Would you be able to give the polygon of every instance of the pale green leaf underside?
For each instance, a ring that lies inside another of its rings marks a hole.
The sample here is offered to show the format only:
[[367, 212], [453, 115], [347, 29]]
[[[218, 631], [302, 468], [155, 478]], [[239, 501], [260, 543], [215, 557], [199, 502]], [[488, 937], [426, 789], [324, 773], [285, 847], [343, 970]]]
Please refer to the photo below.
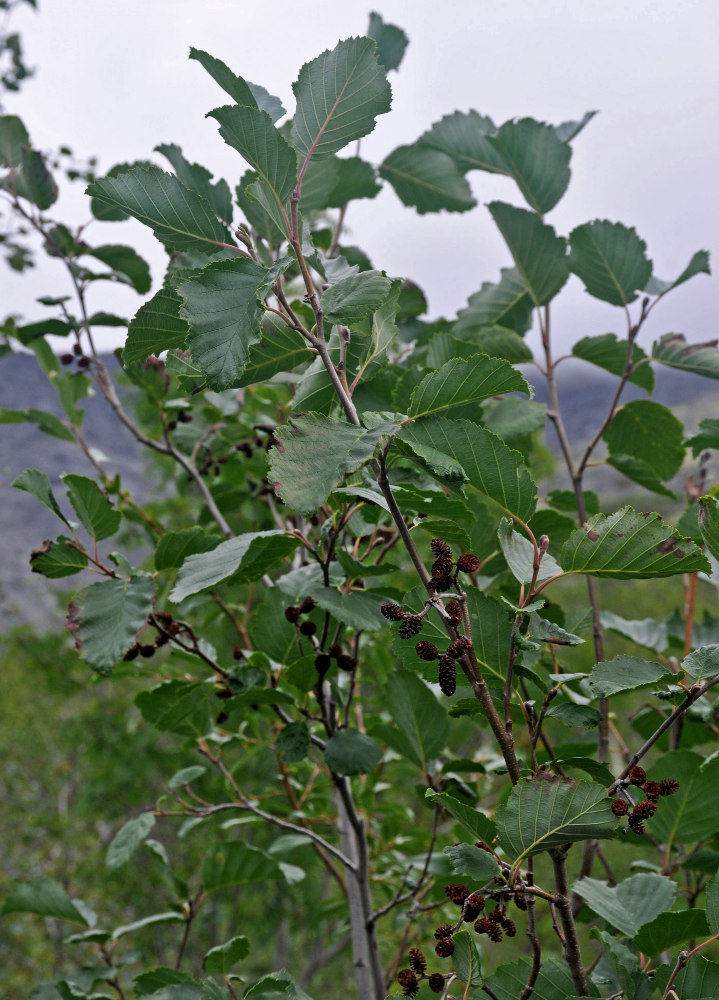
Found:
[[557, 235], [552, 227], [543, 223], [535, 213], [500, 202], [492, 202], [487, 206], [509, 248], [517, 268], [525, 282], [526, 288], [535, 306], [547, 305], [565, 284], [569, 276], [565, 239]]
[[595, 665], [589, 678], [589, 684], [597, 697], [605, 698], [618, 693], [669, 682], [675, 676], [672, 671], [656, 663], [632, 656], [618, 655], [611, 660], [599, 662]]
[[666, 576], [687, 572], [708, 571], [708, 564], [700, 549], [689, 539], [683, 537], [655, 513], [640, 513], [628, 506], [608, 516], [598, 514], [591, 518], [586, 526], [573, 532], [563, 546], [560, 561], [565, 573], [587, 573], [619, 579], [646, 578]]
[[669, 333], [663, 336], [653, 345], [652, 354], [653, 359], [669, 367], [714, 379], [719, 379], [719, 349], [717, 345], [717, 340], [694, 344], [686, 342], [686, 337], [682, 334]]
[[444, 413], [456, 407], [479, 403], [496, 395], [516, 391], [530, 394], [529, 386], [520, 373], [504, 360], [479, 354], [466, 360], [458, 358], [449, 361], [437, 371], [426, 376], [413, 392], [409, 412], [410, 418], [417, 419], [430, 415]]
[[415, 207], [420, 215], [444, 210], [451, 212], [464, 212], [477, 205], [470, 186], [452, 158], [444, 153], [418, 144], [399, 146], [384, 160], [379, 170], [380, 176], [390, 183], [403, 204]]
[[373, 39], [358, 37], [342, 41], [332, 50], [327, 50], [303, 67], [293, 88], [297, 103], [292, 130], [292, 140], [301, 157], [325, 157], [337, 152], [349, 143], [366, 135], [374, 129], [376, 116], [390, 111], [391, 91], [385, 71], [377, 62], [377, 46]]
[[651, 295], [662, 295], [685, 282], [694, 276], [700, 273], [710, 274], [709, 257], [709, 252], [703, 250], [695, 253], [686, 267], [676, 279], [667, 281], [659, 279], [653, 275], [647, 283], [644, 290]]
[[188, 596], [201, 592], [231, 578], [236, 582], [244, 582], [259, 578], [274, 565], [292, 552], [298, 543], [296, 539], [286, 536], [281, 529], [240, 535], [221, 543], [211, 551], [190, 555], [184, 562], [179, 572], [176, 584], [170, 596], [174, 602], [180, 602]]
[[497, 817], [500, 844], [516, 866], [524, 859], [555, 847], [581, 840], [611, 837], [617, 828], [617, 819], [611, 811], [611, 804], [605, 789], [593, 782], [540, 775], [533, 779], [523, 779], [514, 787], [506, 804], [498, 810]]
[[109, 176], [91, 183], [85, 192], [99, 202], [127, 213], [152, 228], [155, 235], [164, 245], [175, 250], [200, 249], [210, 253], [217, 245], [232, 243], [228, 230], [216, 217], [210, 205], [206, 200], [184, 186], [178, 178], [156, 167], [136, 166], [114, 177]]
[[698, 522], [703, 541], [709, 552], [714, 558], [719, 560], [719, 498], [712, 495], [707, 495], [700, 498], [698, 506]]
[[148, 576], [142, 575], [129, 580], [115, 579], [106, 580], [93, 584], [76, 595], [71, 610], [70, 626], [82, 656], [94, 670], [104, 676], [109, 675], [117, 662], [135, 641], [138, 631], [142, 628], [151, 609], [151, 602], [154, 592], [153, 580]]
[[398, 436], [414, 453], [424, 460], [435, 475], [461, 483], [463, 478], [454, 471], [450, 473], [448, 459], [463, 471], [466, 482], [491, 499], [507, 514], [525, 521], [530, 517], [536, 506], [536, 487], [518, 452], [509, 449], [500, 438], [483, 428], [467, 420], [451, 420], [441, 417], [432, 417], [403, 426]]
[[625, 935], [631, 938], [644, 925], [655, 919], [661, 913], [670, 909], [674, 898], [675, 886], [671, 879], [654, 873], [640, 873], [624, 880], [616, 886], [612, 887], [601, 881], [586, 877], [576, 881], [573, 888], [588, 904], [596, 913]]
[[681, 666], [694, 683], [709, 679], [719, 675], [719, 644], [699, 646], [682, 661]]
[[646, 256], [646, 245], [636, 232], [620, 223], [597, 220], [575, 228], [570, 235], [569, 268], [584, 282], [587, 292], [592, 296], [615, 305], [625, 305], [635, 300], [638, 292], [646, 286], [652, 271], [652, 263]]

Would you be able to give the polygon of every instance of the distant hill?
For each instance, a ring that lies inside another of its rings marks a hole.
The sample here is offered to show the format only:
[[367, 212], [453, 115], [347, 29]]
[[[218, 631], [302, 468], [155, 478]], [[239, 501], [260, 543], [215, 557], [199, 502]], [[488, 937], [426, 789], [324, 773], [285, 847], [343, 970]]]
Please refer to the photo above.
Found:
[[[46, 471], [58, 493], [63, 494], [57, 478], [63, 471], [93, 475], [93, 469], [78, 447], [43, 434], [30, 424], [9, 424], [0, 429], [0, 625], [6, 626], [22, 621], [51, 625], [62, 619], [62, 611], [45, 578], [31, 573], [28, 562], [31, 550], [59, 533], [60, 522], [28, 494], [10, 487], [12, 480], [28, 466]], [[151, 487], [143, 454], [130, 434], [118, 424], [104, 400], [99, 395], [86, 402], [85, 434], [88, 444], [108, 457], [103, 463], [110, 476], [119, 471], [123, 484], [143, 500]], [[560, 399], [568, 431], [577, 448], [596, 428], [598, 419], [605, 413], [616, 379], [604, 372], [571, 360], [560, 367], [558, 377]], [[0, 406], [12, 409], [36, 408], [62, 415], [54, 391], [31, 355], [17, 354], [0, 359]], [[688, 434], [694, 431], [700, 418], [719, 415], [719, 388], [709, 380], [659, 368], [654, 398], [670, 406], [685, 423]], [[611, 470], [602, 470], [602, 488], [618, 492], [629, 484]], [[523, 366], [527, 379], [536, 386], [536, 400], [547, 401], [542, 376], [531, 366]], [[52, 589], [64, 591], [85, 583], [83, 576], [58, 581]], [[551, 448], [556, 449], [556, 436], [549, 426], [546, 439]], [[631, 385], [625, 398], [635, 398], [646, 394]], [[111, 368], [117, 367], [113, 356], [104, 359]]]

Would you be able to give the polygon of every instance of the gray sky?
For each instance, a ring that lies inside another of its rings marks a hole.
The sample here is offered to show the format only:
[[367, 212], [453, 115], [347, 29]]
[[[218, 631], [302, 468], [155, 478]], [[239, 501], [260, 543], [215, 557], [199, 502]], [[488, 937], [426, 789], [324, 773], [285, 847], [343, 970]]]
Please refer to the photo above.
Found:
[[[179, 144], [187, 158], [201, 163], [233, 185], [246, 165], [218, 136], [216, 123], [203, 115], [228, 99], [202, 68], [187, 58], [191, 44], [224, 60], [233, 70], [281, 97], [291, 114], [292, 86], [301, 65], [343, 38], [364, 33], [371, 8], [406, 30], [411, 42], [399, 73], [392, 73], [393, 113], [380, 117], [375, 132], [362, 143], [362, 156], [377, 163], [398, 144], [412, 141], [443, 114], [473, 108], [498, 122], [525, 115], [554, 123], [597, 109], [601, 112], [575, 141], [569, 192], [546, 219], [562, 234], [581, 223], [599, 217], [632, 225], [646, 241], [659, 278], [676, 277], [696, 249], [719, 250], [719, 200], [716, 193], [719, 72], [719, 4], [711, 0], [385, 0], [380, 4], [318, 0], [122, 0], [40, 0], [39, 14], [20, 8], [11, 23], [23, 36], [28, 61], [38, 72], [18, 96], [8, 95], [6, 111], [22, 116], [36, 146], [47, 150], [66, 142], [80, 156], [98, 154], [102, 174], [116, 162], [153, 157], [152, 148], [162, 142]], [[498, 280], [500, 267], [512, 263], [484, 205], [496, 198], [523, 204], [511, 180], [476, 172], [468, 175], [479, 204], [471, 213], [420, 216], [402, 206], [389, 186], [374, 201], [354, 203], [347, 220], [352, 240], [366, 248], [378, 268], [418, 281], [428, 295], [431, 315], [453, 316], [484, 280]], [[699, 276], [677, 291], [653, 315], [640, 342], [669, 331], [684, 332], [692, 342], [716, 337], [717, 277]], [[565, 347], [581, 336], [623, 329], [618, 311], [590, 299], [573, 277], [554, 307], [554, 333]], [[37, 319], [44, 313], [33, 297], [67, 290], [59, 267], [51, 263], [25, 278], [0, 270], [3, 309]], [[152, 263], [154, 290], [162, 275], [164, 252], [140, 223], [92, 224], [84, 235], [92, 244], [128, 242]], [[98, 283], [90, 306], [132, 316], [141, 303], [133, 292]], [[76, 225], [89, 217], [79, 187], [56, 205], [58, 216]]]

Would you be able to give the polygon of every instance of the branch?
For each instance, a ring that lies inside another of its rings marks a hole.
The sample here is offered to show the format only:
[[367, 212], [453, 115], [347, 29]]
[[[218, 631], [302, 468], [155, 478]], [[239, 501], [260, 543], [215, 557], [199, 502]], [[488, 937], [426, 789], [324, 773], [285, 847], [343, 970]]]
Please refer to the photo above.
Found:
[[583, 966], [577, 933], [570, 902], [566, 864], [567, 846], [552, 849], [548, 852], [553, 863], [557, 893], [556, 908], [559, 914], [563, 932], [563, 956], [572, 976], [574, 986], [578, 996], [589, 996], [589, 990]]

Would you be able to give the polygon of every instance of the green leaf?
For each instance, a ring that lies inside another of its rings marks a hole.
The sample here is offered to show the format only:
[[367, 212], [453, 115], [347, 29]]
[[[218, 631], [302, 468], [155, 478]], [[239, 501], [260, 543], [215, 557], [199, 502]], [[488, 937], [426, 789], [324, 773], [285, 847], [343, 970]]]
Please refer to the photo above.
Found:
[[647, 1000], [654, 992], [654, 983], [640, 964], [639, 956], [634, 949], [607, 932], [600, 930], [595, 930], [592, 935], [602, 942], [604, 958], [608, 972], [625, 997], [630, 997], [634, 1000]]
[[33, 423], [40, 430], [50, 436], [63, 440], [75, 443], [76, 439], [74, 435], [56, 415], [35, 409], [18, 410], [0, 408], [0, 424]]
[[670, 670], [655, 663], [634, 656], [618, 655], [612, 659], [595, 664], [588, 681], [594, 694], [601, 699], [621, 692], [669, 683], [671, 679], [675, 679], [675, 674]]
[[324, 755], [327, 766], [335, 773], [348, 776], [367, 773], [373, 770], [379, 763], [382, 757], [382, 749], [374, 740], [353, 728], [337, 729], [326, 743]]
[[528, 637], [533, 640], [546, 642], [557, 645], [573, 646], [581, 644], [586, 641], [579, 636], [567, 631], [551, 621], [543, 619], [536, 613], [531, 613], [529, 620]]
[[387, 685], [385, 702], [397, 727], [403, 754], [426, 773], [430, 763], [446, 745], [449, 731], [449, 723], [446, 712], [430, 689], [417, 675], [406, 671], [391, 673]]
[[478, 406], [482, 401], [503, 393], [517, 391], [530, 394], [529, 386], [521, 374], [506, 361], [478, 354], [467, 360], [460, 358], [449, 361], [436, 372], [428, 374], [413, 391], [408, 415], [414, 420], [466, 405]]
[[167, 787], [171, 790], [181, 788], [195, 780], [203, 776], [206, 772], [206, 768], [201, 765], [195, 765], [183, 768], [174, 774], [167, 783]]
[[251, 950], [250, 943], [246, 936], [238, 936], [232, 938], [224, 944], [213, 948], [208, 951], [203, 960], [204, 971], [209, 974], [219, 974], [223, 975], [230, 971], [237, 963], [249, 955]]
[[511, 645], [513, 624], [512, 616], [508, 607], [483, 592], [471, 587], [467, 587], [467, 608], [472, 629], [472, 639], [476, 656], [481, 669], [504, 683]]
[[692, 447], [692, 453], [693, 457], [697, 458], [704, 449], [719, 449], [719, 419], [706, 418], [699, 421], [699, 433], [687, 440], [686, 445]]
[[176, 174], [183, 184], [209, 202], [214, 212], [220, 219], [229, 224], [232, 222], [232, 196], [228, 185], [224, 178], [212, 185], [212, 173], [201, 165], [188, 162], [182, 154], [181, 148], [174, 144], [161, 144], [156, 146], [155, 150], [165, 156], [171, 164]]
[[244, 995], [244, 1000], [287, 1000], [289, 996], [294, 1000], [313, 1000], [297, 984], [291, 975], [285, 969], [265, 976], [251, 987]]
[[82, 525], [95, 541], [99, 541], [115, 534], [119, 528], [122, 517], [122, 513], [112, 507], [107, 497], [93, 479], [75, 474], [65, 474], [60, 477], [67, 488], [69, 499]]
[[142, 715], [143, 719], [162, 732], [171, 732], [194, 737], [205, 736], [212, 726], [212, 722], [206, 684], [201, 683], [178, 680], [163, 682], [150, 690], [140, 692], [135, 699], [135, 703]]
[[212, 891], [230, 886], [265, 881], [282, 877], [281, 869], [275, 860], [264, 851], [240, 841], [234, 841], [227, 843], [220, 843], [209, 852], [202, 865], [202, 884], [205, 891]]
[[708, 565], [699, 548], [692, 541], [681, 536], [656, 513], [641, 513], [625, 506], [611, 515], [598, 514], [592, 517], [585, 526], [574, 531], [562, 548], [560, 561], [565, 573], [585, 573], [605, 576], [615, 579], [642, 579], [673, 575], [686, 572], [707, 571]]
[[546, 713], [546, 717], [554, 718], [571, 728], [593, 729], [597, 727], [602, 719], [601, 713], [596, 709], [588, 705], [580, 705], [568, 702], [560, 702], [554, 701]]
[[494, 201], [487, 206], [512, 254], [516, 266], [523, 278], [528, 292], [535, 306], [547, 305], [565, 284], [569, 275], [566, 251], [566, 239], [557, 236], [553, 228], [543, 223], [535, 213], [501, 202]]
[[410, 39], [403, 30], [395, 25], [383, 21], [382, 16], [372, 11], [369, 17], [367, 36], [375, 40], [377, 44], [378, 63], [387, 71], [398, 69]]
[[666, 624], [659, 623], [649, 618], [641, 620], [626, 620], [613, 612], [601, 612], [601, 623], [604, 628], [613, 630], [637, 643], [657, 652], [662, 652], [668, 647], [668, 632]]
[[693, 939], [703, 939], [708, 937], [707, 913], [702, 908], [662, 913], [652, 920], [644, 924], [634, 936], [633, 941], [637, 948], [647, 956], [656, 956], [668, 949]]
[[31, 913], [45, 917], [68, 920], [89, 926], [88, 920], [73, 902], [59, 883], [50, 878], [43, 877], [20, 883], [5, 896], [0, 911], [2, 915], [20, 912]]
[[49, 510], [54, 513], [69, 529], [70, 525], [60, 509], [53, 493], [47, 474], [37, 469], [26, 469], [10, 484], [14, 487], [28, 492], [43, 504]]
[[311, 160], [308, 165], [303, 177], [299, 207], [302, 215], [305, 220], [308, 215], [323, 211], [328, 207], [327, 203], [330, 193], [338, 180], [340, 158], [333, 156], [325, 159]]
[[[719, 881], [716, 877], [706, 886], [706, 895], [707, 903], [706, 918], [710, 929], [713, 935], [719, 934]], [[696, 935], [689, 935], [690, 938]]]
[[644, 290], [651, 295], [663, 295], [682, 284], [694, 276], [700, 273], [710, 274], [709, 251], [698, 251], [692, 257], [689, 263], [677, 278], [672, 281], [664, 281], [652, 275]]
[[569, 267], [584, 283], [588, 293], [594, 297], [612, 304], [623, 306], [635, 300], [638, 292], [644, 289], [652, 273], [652, 263], [646, 256], [646, 245], [634, 231], [620, 223], [596, 220], [575, 228], [570, 235]]
[[[533, 357], [532, 353], [519, 334], [514, 331], [504, 327], [494, 325], [473, 330], [467, 339], [461, 340], [448, 334], [438, 333], [429, 344], [428, 363], [436, 367], [456, 356], [468, 357], [477, 352], [493, 357], [502, 358], [513, 364], [532, 361]], [[442, 344], [445, 355], [439, 363], [435, 360]]]
[[178, 603], [189, 596], [211, 588], [221, 582], [231, 580], [236, 583], [243, 583], [258, 579], [293, 551], [298, 543], [297, 539], [289, 537], [280, 529], [261, 532], [243, 534], [222, 542], [209, 552], [201, 552], [188, 556], [180, 569], [175, 586], [170, 595], [171, 600]]
[[719, 559], [719, 497], [708, 495], [700, 498], [698, 506], [698, 521], [702, 538], [709, 552], [715, 559]]
[[602, 436], [611, 455], [629, 455], [649, 465], [661, 480], [671, 479], [678, 471], [685, 457], [683, 425], [668, 408], [650, 400], [639, 399], [626, 404], [617, 411]]
[[187, 340], [193, 359], [206, 375], [208, 387], [218, 391], [235, 386], [242, 375], [248, 360], [249, 347], [260, 339], [261, 297], [266, 288], [269, 272], [249, 258], [238, 258], [234, 260], [220, 260], [207, 265], [199, 274], [182, 282], [177, 290], [183, 301], [179, 311], [190, 330]]
[[[619, 340], [614, 332], [602, 335], [582, 338], [573, 345], [572, 350], [573, 356], [580, 358], [620, 377], [624, 374], [628, 351], [628, 342]], [[631, 362], [635, 367], [628, 380], [638, 385], [649, 393], [653, 391], [655, 382], [653, 370], [649, 364], [637, 364], [648, 356], [637, 344], [632, 343]]]
[[614, 887], [610, 887], [604, 882], [591, 878], [581, 878], [574, 883], [573, 890], [583, 898], [595, 913], [604, 919], [626, 936], [633, 937], [640, 928], [671, 908], [676, 888], [671, 879], [652, 873], [640, 873], [624, 880]]
[[370, 133], [374, 129], [376, 116], [388, 112], [391, 104], [391, 89], [386, 78], [386, 73], [378, 63], [377, 44], [370, 38], [352, 38], [340, 42], [332, 51], [328, 50], [302, 67], [293, 89], [297, 103], [292, 129], [292, 142], [302, 158], [323, 158], [337, 152], [349, 143]]
[[214, 550], [218, 543], [218, 538], [214, 535], [210, 535], [198, 526], [177, 532], [166, 532], [160, 539], [155, 550], [154, 558], [155, 570], [171, 569], [180, 567], [189, 556]]
[[481, 986], [483, 981], [481, 971], [479, 953], [472, 935], [466, 930], [462, 930], [452, 936], [454, 951], [452, 955], [452, 962], [459, 978], [468, 987]]
[[136, 635], [143, 626], [151, 609], [151, 601], [154, 595], [154, 583], [148, 575], [138, 575], [129, 580], [111, 579], [92, 584], [77, 594], [69, 608], [68, 627], [72, 633], [81, 656], [97, 672], [103, 676], [109, 676], [117, 662], [136, 640]]
[[31, 553], [30, 562], [33, 571], [52, 579], [60, 578], [75, 574], [87, 567], [88, 563], [87, 556], [79, 550], [75, 542], [62, 535], [54, 542], [47, 540], [38, 548]]
[[138, 165], [129, 167], [125, 172], [92, 182], [85, 192], [95, 200], [132, 216], [151, 228], [159, 241], [172, 250], [198, 249], [210, 253], [214, 247], [232, 242], [225, 226], [219, 222], [207, 201], [184, 186], [178, 178], [156, 167]]
[[527, 202], [534, 211], [542, 215], [554, 207], [565, 192], [570, 178], [569, 161], [571, 157], [571, 147], [560, 139], [552, 126], [526, 118], [516, 121], [505, 122], [489, 141], [501, 158], [504, 170], [514, 178]]
[[186, 972], [165, 967], [159, 967], [134, 977], [133, 982], [133, 987], [137, 997], [151, 996], [165, 986], [181, 983], [194, 983], [192, 976]]
[[[719, 963], [709, 961], [700, 954], [696, 954], [679, 973], [675, 979], [672, 987], [679, 997], [695, 1000], [710, 1000], [719, 994]], [[655, 983], [661, 994], [666, 990], [672, 972], [675, 967], [677, 959], [672, 957], [670, 964], [659, 966], [655, 973]]]
[[474, 808], [446, 793], [437, 793], [431, 789], [427, 789], [426, 798], [437, 804], [441, 805], [450, 815], [461, 823], [473, 836], [491, 845], [496, 838], [496, 825], [492, 820]]
[[139, 294], [146, 294], [151, 289], [151, 278], [149, 265], [133, 248], [121, 245], [112, 245], [108, 244], [85, 251], [108, 266], [124, 278]]
[[0, 164], [6, 167], [11, 168], [20, 166], [22, 161], [22, 148], [30, 146], [30, 139], [27, 131], [21, 119], [13, 115], [2, 115], [0, 119]]
[[306, 756], [310, 745], [310, 732], [305, 722], [298, 721], [291, 723], [284, 727], [277, 738], [276, 749], [286, 762], [293, 763], [300, 761]]
[[493, 433], [505, 440], [508, 444], [515, 440], [544, 429], [546, 423], [547, 405], [513, 397], [496, 401], [484, 414], [484, 426]]
[[611, 805], [605, 789], [593, 782], [574, 779], [563, 779], [541, 771], [534, 779], [521, 779], [514, 787], [506, 804], [496, 811], [499, 834], [499, 843], [516, 865], [526, 858], [575, 841], [613, 837], [617, 827], [617, 819], [612, 812]]
[[497, 128], [489, 117], [481, 115], [473, 110], [465, 113], [458, 112], [445, 116], [420, 137], [419, 144], [449, 155], [455, 162], [463, 174], [473, 169], [478, 169], [493, 173], [505, 173], [506, 167], [501, 152], [490, 142], [490, 137], [497, 133]]
[[58, 198], [58, 187], [46, 165], [45, 158], [40, 152], [23, 146], [21, 153], [21, 170], [14, 178], [14, 185], [17, 192], [20, 196], [26, 198], [43, 211], [50, 208]]
[[651, 821], [651, 833], [670, 849], [674, 843], [693, 843], [706, 837], [713, 836], [716, 831], [716, 819], [713, 808], [707, 808], [707, 804], [714, 801], [719, 780], [719, 757], [714, 755], [707, 757], [689, 750], [676, 750], [665, 754], [648, 772], [649, 780], [661, 780], [667, 777], [677, 780], [680, 785], [678, 792], [661, 801], [661, 807]]
[[307, 515], [314, 513], [345, 474], [355, 469], [371, 457], [380, 435], [376, 429], [369, 431], [337, 419], [324, 417], [314, 413], [306, 413], [290, 421], [287, 426], [277, 428], [275, 433], [278, 443], [269, 453], [269, 477], [282, 500], [299, 513]]
[[106, 867], [110, 869], [117, 869], [123, 867], [130, 859], [141, 844], [145, 841], [155, 824], [155, 815], [151, 812], [145, 812], [126, 822], [116, 833], [107, 850], [105, 862]]
[[336, 180], [330, 191], [326, 192], [326, 207], [333, 208], [341, 208], [350, 201], [366, 198], [372, 199], [381, 191], [381, 186], [377, 181], [377, 177], [375, 169], [371, 164], [358, 157], [336, 158], [337, 176]]
[[495, 878], [500, 870], [496, 857], [488, 852], [473, 845], [464, 843], [444, 848], [444, 852], [450, 859], [453, 872], [458, 875], [469, 879], [474, 883], [482, 885]]
[[[183, 915], [175, 911], [165, 911], [150, 915], [127, 924], [116, 927], [112, 934], [112, 940], [116, 941], [123, 937], [150, 926], [171, 923], [184, 923]], [[156, 1000], [164, 995], [169, 1000], [173, 993], [166, 993], [164, 989], [152, 994]], [[183, 980], [174, 979], [174, 982], [191, 982], [190, 978]], [[186, 1000], [195, 1000], [196, 994], [191, 994]], [[179, 996], [176, 1000], [183, 1000]]]
[[447, 154], [417, 142], [411, 145], [399, 146], [384, 160], [379, 169], [380, 176], [389, 182], [404, 205], [415, 207], [420, 215], [443, 210], [451, 212], [464, 212], [474, 207], [476, 202], [467, 181], [453, 159]]
[[274, 122], [285, 114], [285, 110], [279, 99], [268, 93], [264, 87], [251, 83], [236, 75], [220, 60], [203, 51], [191, 47], [189, 58], [197, 60], [225, 92], [229, 94], [238, 105], [258, 108], [268, 113]]
[[276, 127], [267, 113], [250, 107], [234, 105], [229, 105], [209, 111], [209, 117], [213, 117], [220, 125], [220, 134], [225, 141], [242, 155], [272, 194], [280, 214], [287, 211], [288, 199], [297, 182], [298, 168], [296, 152]]
[[277, 372], [290, 371], [310, 358], [307, 343], [301, 334], [287, 326], [282, 319], [272, 313], [266, 312], [261, 319], [260, 341], [250, 346], [247, 363], [237, 383], [237, 388], [270, 380]]
[[347, 627], [370, 631], [376, 631], [384, 627], [386, 623], [379, 610], [381, 599], [380, 595], [373, 591], [355, 591], [348, 593], [318, 583], [305, 589], [307, 596], [311, 596], [322, 610], [329, 611], [336, 619]]
[[676, 500], [676, 495], [667, 487], [663, 484], [657, 473], [649, 463], [633, 456], [620, 453], [616, 453], [607, 459], [607, 464], [612, 467], [632, 481], [646, 489], [659, 495], [666, 496]]
[[[577, 1000], [571, 973], [566, 963], [556, 959], [543, 960], [532, 993], [532, 1000]], [[528, 958], [521, 958], [514, 962], [501, 965], [491, 976], [486, 979], [486, 984], [498, 1000], [517, 1000], [529, 979], [532, 963]]]
[[682, 660], [681, 666], [694, 683], [706, 680], [719, 675], [719, 645], [713, 644], [699, 647]]
[[719, 379], [719, 350], [716, 340], [693, 344], [689, 344], [683, 334], [668, 333], [664, 335], [653, 345], [652, 354], [653, 359], [669, 367], [696, 374], [713, 379]]
[[505, 268], [500, 271], [501, 277], [498, 283], [485, 282], [478, 291], [471, 295], [465, 308], [459, 311], [457, 320], [453, 329], [453, 335], [461, 339], [474, 339], [475, 335], [483, 335], [483, 327], [497, 326], [509, 329], [521, 335], [530, 328], [532, 320], [533, 302], [526, 284], [519, 270], [515, 268]]
[[374, 270], [370, 270], [351, 275], [336, 282], [325, 291], [320, 301], [326, 323], [350, 325], [377, 310], [390, 291], [391, 283], [389, 278]]
[[451, 420], [440, 417], [432, 417], [403, 426], [397, 436], [419, 457], [425, 461], [431, 472], [439, 478], [455, 483], [463, 481], [459, 473], [463, 473], [467, 483], [492, 500], [504, 513], [526, 521], [534, 511], [536, 504], [536, 487], [519, 453], [508, 448], [500, 438], [483, 428], [466, 420]]
[[[528, 583], [532, 580], [534, 571], [534, 547], [530, 541], [512, 528], [512, 522], [506, 518], [502, 518], [498, 530], [499, 543], [510, 570], [520, 583]], [[540, 581], [562, 574], [561, 568], [549, 553], [545, 553], [541, 560], [536, 580]]]
[[566, 121], [554, 127], [559, 138], [564, 142], [571, 142], [586, 126], [596, 115], [598, 111], [587, 111], [579, 121]]

